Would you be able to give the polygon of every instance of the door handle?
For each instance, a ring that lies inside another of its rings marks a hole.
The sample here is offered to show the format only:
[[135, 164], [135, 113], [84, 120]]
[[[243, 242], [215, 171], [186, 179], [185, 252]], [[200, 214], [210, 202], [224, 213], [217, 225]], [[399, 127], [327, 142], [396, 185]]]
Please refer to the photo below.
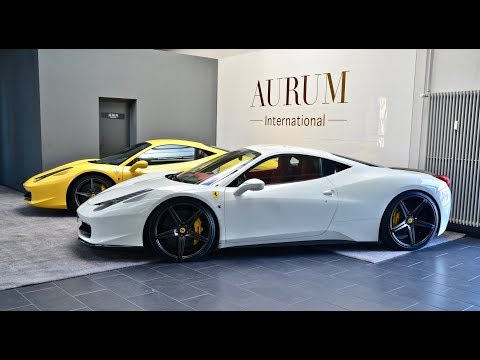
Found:
[[327, 196], [333, 196], [335, 195], [334, 190], [326, 190], [328, 191], [324, 191], [323, 194]]

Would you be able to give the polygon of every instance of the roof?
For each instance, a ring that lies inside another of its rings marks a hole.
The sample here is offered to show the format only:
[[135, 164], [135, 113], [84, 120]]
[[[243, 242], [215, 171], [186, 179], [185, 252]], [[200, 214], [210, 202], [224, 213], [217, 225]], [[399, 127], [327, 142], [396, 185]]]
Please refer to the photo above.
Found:
[[321, 150], [301, 147], [285, 145], [271, 144], [258, 144], [256, 145], [247, 146], [246, 148], [257, 151], [263, 154], [286, 153], [295, 153], [309, 155], [319, 156], [332, 155], [329, 153]]
[[148, 142], [153, 145], [170, 144], [189, 145], [198, 145], [209, 146], [199, 142], [191, 141], [187, 140], [173, 139], [151, 139], [153, 140], [149, 140], [145, 141]]

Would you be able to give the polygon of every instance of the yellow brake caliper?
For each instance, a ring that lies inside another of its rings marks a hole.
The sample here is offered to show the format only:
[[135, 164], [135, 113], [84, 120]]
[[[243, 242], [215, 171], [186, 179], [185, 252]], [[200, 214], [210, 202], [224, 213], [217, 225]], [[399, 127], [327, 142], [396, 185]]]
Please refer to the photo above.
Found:
[[392, 217], [392, 227], [394, 227], [399, 223], [400, 219], [400, 211], [397, 209], [395, 209]]
[[101, 191], [102, 191], [106, 190], [106, 186], [102, 184], [101, 187]]
[[[203, 230], [202, 225], [202, 223], [200, 217], [196, 219], [194, 223], [194, 231], [199, 234], [201, 234]], [[194, 238], [193, 245], [197, 245], [198, 244], [198, 240]]]

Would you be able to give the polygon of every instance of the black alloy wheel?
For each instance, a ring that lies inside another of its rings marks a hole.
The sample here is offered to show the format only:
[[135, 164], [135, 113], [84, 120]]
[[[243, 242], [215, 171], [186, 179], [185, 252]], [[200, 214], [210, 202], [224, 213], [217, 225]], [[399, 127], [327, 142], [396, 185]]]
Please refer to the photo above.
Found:
[[89, 199], [94, 197], [100, 193], [113, 185], [111, 181], [102, 176], [98, 175], [90, 175], [77, 179], [72, 185], [69, 198], [70, 198], [69, 207], [73, 210], [77, 209], [78, 207]]
[[182, 199], [170, 201], [161, 205], [153, 211], [147, 223], [147, 232], [148, 240], [153, 249], [158, 253], [166, 256], [170, 259], [178, 262], [196, 259], [208, 252], [215, 241], [217, 233], [217, 227], [214, 215], [210, 209], [202, 203], [193, 199], [182, 198]]
[[387, 207], [383, 216], [380, 228], [380, 236], [382, 241], [388, 246], [396, 250], [415, 250], [424, 246], [436, 233], [439, 223], [439, 216], [437, 208], [430, 196], [418, 191], [407, 191], [394, 199]]

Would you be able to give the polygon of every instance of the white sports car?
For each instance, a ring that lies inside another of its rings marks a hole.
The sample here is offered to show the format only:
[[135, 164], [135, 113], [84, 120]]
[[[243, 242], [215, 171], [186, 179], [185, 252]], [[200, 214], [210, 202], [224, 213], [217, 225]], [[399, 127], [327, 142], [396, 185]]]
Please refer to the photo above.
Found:
[[179, 261], [196, 259], [214, 248], [266, 244], [318, 242], [371, 242], [382, 241], [392, 249], [413, 250], [422, 247], [435, 235], [445, 232], [450, 214], [451, 200], [448, 178], [414, 171], [400, 170], [376, 166], [318, 150], [276, 145], [256, 145], [227, 153], [213, 160], [181, 173], [152, 173], [125, 181], [106, 190], [79, 207], [77, 213], [82, 222], [79, 231], [79, 239], [92, 246], [147, 246], [162, 254]]

